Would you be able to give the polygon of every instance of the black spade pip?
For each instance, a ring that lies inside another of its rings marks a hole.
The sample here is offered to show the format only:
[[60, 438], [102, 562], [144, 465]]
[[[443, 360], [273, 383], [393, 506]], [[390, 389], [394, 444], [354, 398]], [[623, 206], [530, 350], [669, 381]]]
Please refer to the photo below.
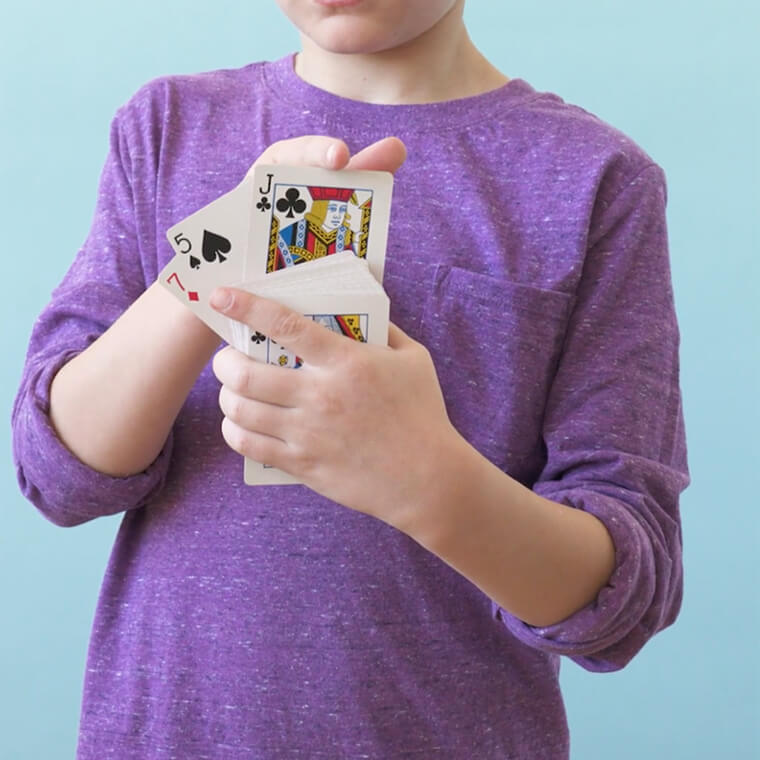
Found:
[[231, 243], [227, 238], [204, 229], [202, 245], [202, 253], [203, 257], [207, 262], [212, 263], [216, 262], [223, 263], [226, 259], [226, 255], [231, 251]]

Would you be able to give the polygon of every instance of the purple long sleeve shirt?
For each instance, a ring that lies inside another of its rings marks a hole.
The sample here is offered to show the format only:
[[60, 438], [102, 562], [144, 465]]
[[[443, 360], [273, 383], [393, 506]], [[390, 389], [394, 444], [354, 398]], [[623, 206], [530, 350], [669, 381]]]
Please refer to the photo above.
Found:
[[[386, 106], [350, 101], [314, 88], [296, 77], [291, 55], [281, 61], [148, 82], [116, 113], [90, 235], [35, 326], [13, 415], [14, 451], [21, 489], [47, 519], [66, 527], [116, 512], [124, 514], [102, 585], [89, 648], [78, 759], [409, 758], [562, 760], [568, 756], [568, 729], [557, 678], [561, 654], [596, 672], [621, 668], [678, 613], [683, 589], [678, 497], [689, 481], [679, 387], [678, 337], [669, 266], [664, 172], [634, 141], [588, 112], [517, 78], [495, 91], [462, 100], [425, 105]], [[301, 486], [244, 487], [241, 460], [221, 439], [217, 383], [208, 365], [198, 378], [158, 459], [144, 472], [128, 478], [110, 478], [79, 463], [58, 440], [48, 418], [50, 381], [60, 367], [92, 342], [150, 285], [172, 254], [164, 235], [169, 226], [237, 185], [257, 156], [273, 141], [307, 133], [343, 137], [353, 151], [392, 133], [406, 141], [409, 159], [396, 175], [384, 282], [394, 322], [431, 350], [452, 422], [471, 444], [506, 473], [547, 498], [593, 513], [607, 526], [616, 547], [616, 571], [594, 602], [559, 624], [540, 629], [520, 622], [416, 541], [380, 521], [337, 505]]]

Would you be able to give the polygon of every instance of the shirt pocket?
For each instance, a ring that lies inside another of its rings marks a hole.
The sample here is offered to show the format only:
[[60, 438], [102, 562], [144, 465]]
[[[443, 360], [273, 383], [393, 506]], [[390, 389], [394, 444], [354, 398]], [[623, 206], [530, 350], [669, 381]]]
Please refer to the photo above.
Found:
[[435, 272], [433, 286], [423, 307], [420, 334], [434, 361], [450, 418], [457, 430], [480, 452], [505, 471], [524, 482], [535, 479], [543, 461], [542, 423], [548, 395], [560, 356], [573, 296], [562, 292], [542, 289], [447, 265], [439, 265]]

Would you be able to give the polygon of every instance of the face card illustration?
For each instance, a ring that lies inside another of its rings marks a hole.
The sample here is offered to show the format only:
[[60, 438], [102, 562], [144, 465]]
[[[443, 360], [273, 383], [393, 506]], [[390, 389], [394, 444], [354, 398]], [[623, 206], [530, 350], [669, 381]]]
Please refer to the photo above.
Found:
[[169, 229], [166, 234], [175, 255], [159, 276], [160, 283], [228, 342], [232, 339], [229, 321], [211, 308], [208, 302], [211, 293], [216, 286], [237, 284], [243, 277], [248, 240], [252, 187], [251, 181], [247, 179], [240, 185]]
[[385, 257], [393, 177], [389, 172], [359, 171], [330, 171], [316, 168], [259, 165], [253, 171], [254, 197], [245, 277], [249, 279], [342, 252], [350, 252], [366, 261], [378, 282], [382, 282]]

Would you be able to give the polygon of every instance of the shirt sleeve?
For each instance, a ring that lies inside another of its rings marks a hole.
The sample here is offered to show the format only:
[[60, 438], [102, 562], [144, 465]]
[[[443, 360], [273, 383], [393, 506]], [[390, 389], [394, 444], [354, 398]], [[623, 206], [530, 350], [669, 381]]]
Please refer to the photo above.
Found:
[[136, 173], [145, 171], [149, 154], [138, 142], [140, 113], [151, 110], [142, 93], [118, 111], [111, 125], [109, 150], [101, 176], [93, 221], [85, 243], [33, 327], [19, 390], [12, 411], [13, 456], [18, 480], [23, 493], [47, 519], [58, 525], [71, 526], [99, 517], [142, 506], [153, 498], [166, 477], [172, 444], [171, 434], [157, 459], [144, 472], [125, 478], [111, 477], [91, 469], [75, 457], [58, 438], [49, 417], [49, 387], [57, 371], [99, 337], [146, 288], [145, 260], [156, 259], [148, 222], [151, 199], [136, 190]]
[[494, 604], [495, 614], [520, 641], [540, 650], [567, 656], [589, 671], [612, 671], [624, 667], [654, 633], [673, 623], [680, 609], [683, 577], [679, 495], [689, 483], [679, 379], [679, 333], [673, 299], [665, 216], [666, 180], [660, 167], [650, 163], [607, 204], [598, 203], [591, 222], [587, 254], [559, 365], [547, 401], [543, 432], [547, 453], [546, 464], [533, 489], [543, 497], [594, 514], [606, 527], [615, 545], [616, 563], [613, 575], [594, 601], [565, 620], [547, 627], [531, 627]]

